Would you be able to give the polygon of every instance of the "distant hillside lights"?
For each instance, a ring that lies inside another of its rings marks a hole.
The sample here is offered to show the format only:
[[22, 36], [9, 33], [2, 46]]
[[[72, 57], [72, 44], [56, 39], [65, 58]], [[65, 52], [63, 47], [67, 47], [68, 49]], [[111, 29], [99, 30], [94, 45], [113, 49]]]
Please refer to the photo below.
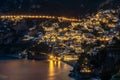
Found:
[[[9, 18], [15, 20], [19, 19], [18, 20], [26, 18], [34, 19], [43, 18], [41, 19], [46, 19], [45, 24], [46, 24], [47, 20], [48, 22], [49, 23], [53, 25], [43, 25], [43, 22], [41, 25], [43, 28], [45, 32], [45, 35], [43, 35], [40, 37], [34, 37], [28, 36], [24, 39], [22, 40], [26, 41], [33, 40], [33, 41], [37, 41], [39, 45], [42, 42], [44, 42], [48, 44], [49, 46], [53, 48], [53, 53], [66, 54], [74, 54], [74, 53], [78, 54], [84, 52], [91, 54], [94, 50], [92, 49], [99, 47], [97, 48], [101, 48], [107, 46], [103, 43], [99, 46], [96, 41], [98, 40], [99, 41], [98, 43], [99, 45], [99, 42], [109, 42], [111, 39], [112, 38], [107, 35], [114, 36], [116, 36], [109, 33], [109, 30], [115, 28], [118, 21], [117, 15], [104, 11], [99, 12], [95, 15], [91, 16], [89, 16], [89, 18], [82, 19], [81, 21], [78, 19], [62, 17], [49, 16], [31, 15], [22, 15], [4, 16], [0, 16], [0, 18], [5, 19], [5, 18]], [[53, 22], [54, 19], [59, 19], [56, 22]], [[32, 29], [37, 29], [35, 28], [30, 28], [31, 30], [29, 31], [32, 31]], [[103, 36], [106, 35], [106, 37]], [[67, 23], [70, 22], [69, 24]], [[61, 23], [62, 25], [59, 24]], [[62, 22], [63, 20], [63, 24]], [[106, 28], [107, 26], [107, 30]], [[37, 33], [36, 31], [35, 33]], [[50, 19], [52, 20], [49, 20]], [[58, 21], [59, 20], [59, 23]], [[104, 25], [101, 25], [102, 24]]]

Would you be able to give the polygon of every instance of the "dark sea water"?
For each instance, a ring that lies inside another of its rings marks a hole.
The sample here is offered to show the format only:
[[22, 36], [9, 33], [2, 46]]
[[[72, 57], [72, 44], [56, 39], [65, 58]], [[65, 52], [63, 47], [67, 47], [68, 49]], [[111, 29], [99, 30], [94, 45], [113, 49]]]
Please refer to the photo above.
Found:
[[53, 60], [47, 61], [43, 61], [27, 60], [0, 60], [0, 80], [74, 80], [72, 79], [68, 76], [69, 72], [69, 71], [73, 68], [68, 65], [60, 61], [51, 61]]

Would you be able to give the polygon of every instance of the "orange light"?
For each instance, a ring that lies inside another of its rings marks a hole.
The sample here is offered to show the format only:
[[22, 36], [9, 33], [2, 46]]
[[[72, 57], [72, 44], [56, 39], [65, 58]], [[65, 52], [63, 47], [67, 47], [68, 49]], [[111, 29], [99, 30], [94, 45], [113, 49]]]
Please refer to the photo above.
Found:
[[52, 59], [55, 57], [52, 55], [50, 55], [49, 58]]
[[[44, 16], [38, 15], [0, 15], [0, 18], [17, 18], [15, 17], [20, 18], [40, 18], [53, 19], [57, 17], [53, 16], [48, 16], [42, 15]], [[58, 19], [60, 19], [64, 21], [81, 21], [79, 19], [73, 18], [62, 17], [58, 17]]]

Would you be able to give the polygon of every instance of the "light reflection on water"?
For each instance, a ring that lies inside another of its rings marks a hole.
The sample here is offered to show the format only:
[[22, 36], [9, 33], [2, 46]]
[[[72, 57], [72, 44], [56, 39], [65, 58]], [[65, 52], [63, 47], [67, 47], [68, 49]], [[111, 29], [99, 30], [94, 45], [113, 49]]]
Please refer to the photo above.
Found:
[[51, 59], [49, 62], [49, 76], [54, 76], [55, 75], [54, 70], [54, 64], [57, 62], [53, 62]]
[[61, 61], [55, 61], [49, 60], [49, 72], [48, 76], [52, 77], [48, 79], [51, 80], [56, 80], [56, 77], [53, 77], [59, 74], [61, 75], [63, 74], [60, 74], [61, 70], [66, 69], [68, 67], [64, 65], [62, 65]]

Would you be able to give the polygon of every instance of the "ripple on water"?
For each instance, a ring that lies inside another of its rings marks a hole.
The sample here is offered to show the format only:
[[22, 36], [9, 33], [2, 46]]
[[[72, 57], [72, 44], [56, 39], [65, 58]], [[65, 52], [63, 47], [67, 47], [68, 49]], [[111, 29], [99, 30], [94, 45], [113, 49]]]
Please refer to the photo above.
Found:
[[0, 80], [4, 80], [8, 78], [9, 77], [5, 75], [1, 75], [0, 73]]

